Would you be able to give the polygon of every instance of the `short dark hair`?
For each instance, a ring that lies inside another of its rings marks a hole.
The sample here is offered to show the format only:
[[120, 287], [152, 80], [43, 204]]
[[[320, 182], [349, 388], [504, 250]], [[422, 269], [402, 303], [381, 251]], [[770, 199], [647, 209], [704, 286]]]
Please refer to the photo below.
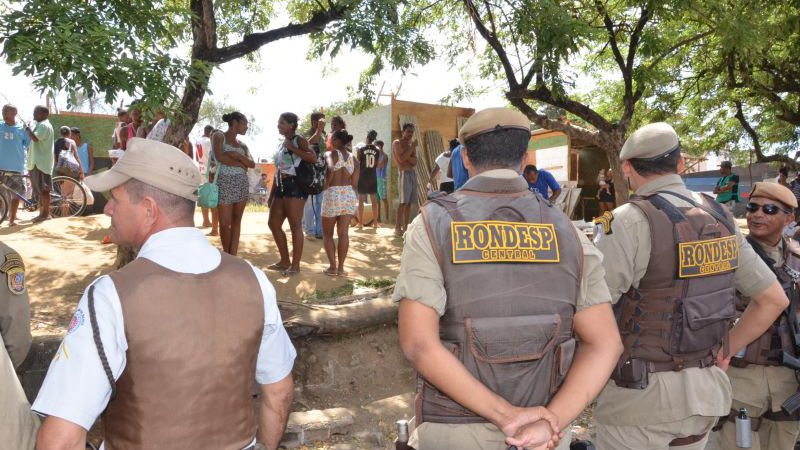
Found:
[[325, 114], [322, 112], [313, 112], [310, 116], [310, 121], [312, 122], [316, 120], [317, 121], [325, 117]]
[[678, 164], [681, 154], [681, 149], [679, 147], [672, 151], [655, 159], [644, 159], [634, 158], [629, 160], [634, 170], [641, 176], [661, 175], [668, 174], [677, 173], [678, 169]]
[[528, 149], [528, 143], [530, 139], [530, 131], [518, 129], [499, 129], [494, 131], [477, 135], [466, 140], [465, 144], [470, 162], [476, 169], [485, 170], [499, 168], [510, 168], [517, 170]]
[[383, 147], [385, 145], [384, 141], [380, 140], [376, 140], [375, 143], [376, 147], [377, 146]]
[[525, 166], [524, 171], [523, 173], [526, 174], [533, 172], [537, 172], [538, 174], [538, 170], [536, 166], [530, 164]]
[[70, 134], [70, 128], [67, 126], [62, 126], [60, 129], [60, 133], [62, 136], [66, 136]]
[[280, 119], [282, 119], [286, 122], [292, 125], [294, 131], [296, 131], [298, 126], [298, 117], [296, 114], [289, 112], [285, 112], [280, 115]]
[[415, 127], [415, 125], [411, 123], [404, 123], [401, 130], [402, 132], [407, 131], [405, 130], [409, 128], [414, 129]]
[[80, 129], [77, 127], [72, 127], [71, 126], [70, 131], [72, 134], [76, 134], [80, 135], [81, 133]]
[[374, 139], [376, 138], [378, 134], [376, 130], [370, 130], [367, 134], [368, 138], [370, 136], [372, 136], [372, 139]]
[[784, 166], [779, 169], [779, 173], [788, 177], [789, 173], [788, 168]]
[[342, 129], [337, 131], [332, 135], [332, 139], [334, 139], [338, 140], [344, 144], [346, 145], [347, 144], [353, 140], [353, 136], [349, 134], [346, 130]]
[[449, 141], [449, 150], [451, 151], [458, 147], [460, 144], [458, 140], [458, 139], [453, 138], [455, 139], [453, 139]]
[[214, 131], [214, 127], [213, 126], [209, 124], [204, 127], [204, 132], [209, 132]]

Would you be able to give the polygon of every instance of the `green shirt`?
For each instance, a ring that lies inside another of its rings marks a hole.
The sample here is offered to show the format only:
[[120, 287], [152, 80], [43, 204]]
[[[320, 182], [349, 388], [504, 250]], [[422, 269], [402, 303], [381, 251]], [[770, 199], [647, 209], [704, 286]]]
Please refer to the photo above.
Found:
[[27, 168], [29, 171], [36, 167], [45, 174], [52, 175], [54, 162], [54, 130], [48, 119], [37, 124], [33, 132], [39, 142], [31, 142]]
[[720, 203], [726, 203], [732, 200], [736, 202], [741, 201], [739, 195], [739, 179], [738, 175], [732, 173], [732, 174], [720, 178], [717, 183], [717, 187], [724, 188], [729, 182], [733, 181], [734, 184], [731, 190], [723, 192], [717, 193], [716, 201]]

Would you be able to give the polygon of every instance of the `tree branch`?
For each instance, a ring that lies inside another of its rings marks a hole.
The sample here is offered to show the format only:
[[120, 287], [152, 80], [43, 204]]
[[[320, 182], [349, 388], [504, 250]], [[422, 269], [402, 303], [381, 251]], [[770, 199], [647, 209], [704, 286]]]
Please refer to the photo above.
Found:
[[[738, 99], [734, 99], [734, 103], [736, 110], [735, 116], [738, 121], [750, 138], [753, 144], [753, 148], [757, 162], [774, 162], [778, 161], [789, 165], [792, 170], [796, 170], [800, 165], [798, 162], [785, 155], [778, 154], [767, 156], [764, 155], [759, 136], [757, 132], [749, 122], [744, 114], [742, 102]], [[728, 81], [729, 85], [736, 85], [735, 70], [735, 57], [732, 51], [728, 57], [727, 65], [728, 71]]]
[[625, 61], [619, 49], [613, 23], [607, 12], [607, 11], [601, 0], [595, 0], [595, 7], [602, 17], [605, 28], [609, 36], [609, 42], [614, 58], [618, 65], [624, 76], [627, 72]]
[[479, 11], [472, 0], [463, 0], [465, 6], [470, 17], [481, 35], [492, 48], [499, 58], [511, 90], [516, 89], [519, 84], [506, 52], [496, 35], [488, 30], [481, 19]]
[[590, 130], [576, 125], [562, 122], [563, 121], [549, 119], [545, 116], [538, 113], [521, 97], [515, 97], [508, 94], [507, 97], [511, 104], [517, 108], [533, 122], [545, 129], [555, 131], [561, 131], [573, 138], [579, 139], [598, 147], [602, 147], [599, 137], [599, 132], [594, 130]]
[[331, 22], [342, 19], [346, 10], [341, 7], [331, 7], [331, 9], [316, 12], [307, 22], [300, 24], [292, 24], [279, 28], [260, 33], [256, 33], [245, 36], [239, 43], [222, 48], [212, 49], [209, 62], [221, 64], [241, 57], [257, 50], [261, 47], [271, 42], [290, 37], [302, 35], [317, 31], [323, 30], [326, 25]]
[[710, 35], [714, 33], [715, 29], [711, 29], [711, 30], [689, 38], [680, 41], [659, 56], [648, 64], [647, 69], [651, 70], [657, 66], [664, 59], [668, 56], [672, 54], [684, 46], [694, 42]]
[[513, 89], [506, 95], [510, 100], [515, 98], [535, 100], [546, 103], [565, 110], [581, 118], [599, 130], [604, 131], [610, 131], [614, 128], [612, 124], [599, 114], [588, 106], [570, 99], [555, 97], [549, 89], [545, 86], [540, 86], [534, 90], [522, 88]]

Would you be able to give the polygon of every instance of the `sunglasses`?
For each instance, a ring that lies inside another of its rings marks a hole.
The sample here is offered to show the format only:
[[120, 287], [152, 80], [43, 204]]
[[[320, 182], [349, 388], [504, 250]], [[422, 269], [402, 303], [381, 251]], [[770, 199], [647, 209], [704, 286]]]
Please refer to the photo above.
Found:
[[760, 208], [766, 215], [774, 215], [781, 211], [787, 214], [791, 213], [776, 205], [768, 203], [769, 204], [760, 205], [755, 203], [749, 202], [745, 207], [746, 211], [753, 213], [757, 212]]

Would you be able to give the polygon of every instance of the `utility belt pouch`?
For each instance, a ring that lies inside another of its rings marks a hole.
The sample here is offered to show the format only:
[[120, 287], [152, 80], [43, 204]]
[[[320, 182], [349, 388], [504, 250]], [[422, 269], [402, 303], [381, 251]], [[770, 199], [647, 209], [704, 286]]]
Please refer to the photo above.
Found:
[[629, 359], [618, 365], [612, 373], [612, 378], [617, 386], [632, 389], [646, 389], [649, 383], [649, 376], [646, 361], [639, 359]]

